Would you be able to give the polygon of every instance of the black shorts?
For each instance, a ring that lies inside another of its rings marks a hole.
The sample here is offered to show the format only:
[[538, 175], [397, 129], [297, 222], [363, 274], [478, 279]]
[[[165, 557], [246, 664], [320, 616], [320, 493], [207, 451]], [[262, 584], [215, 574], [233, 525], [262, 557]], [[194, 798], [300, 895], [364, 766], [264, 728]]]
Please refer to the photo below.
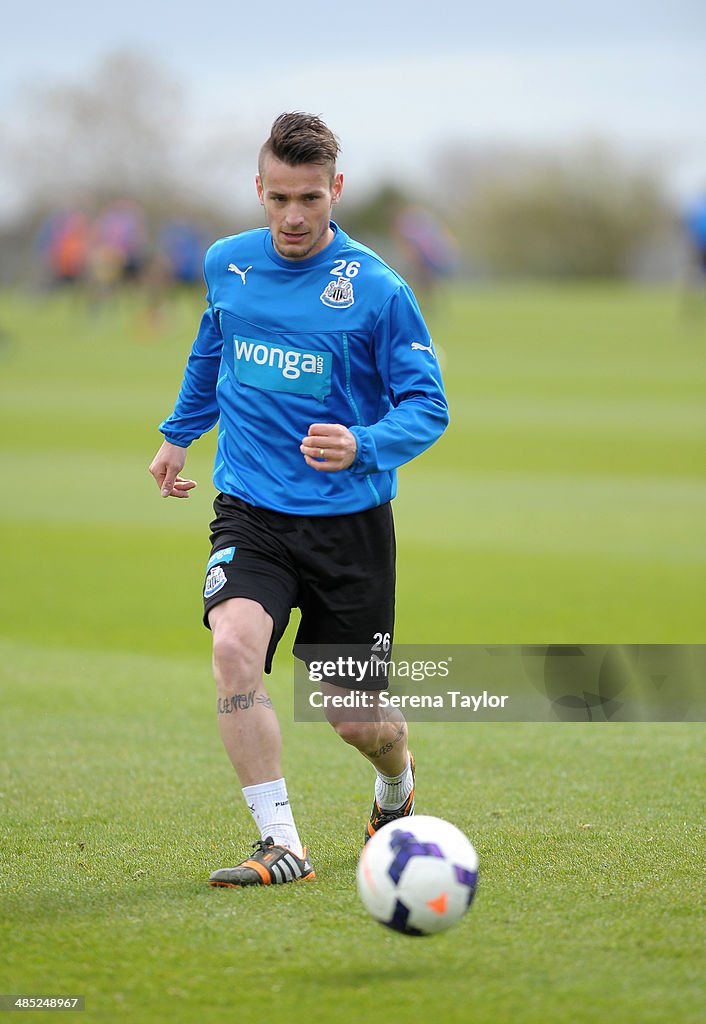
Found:
[[396, 548], [391, 503], [365, 511], [344, 515], [319, 517], [290, 515], [256, 507], [229, 495], [219, 494], [214, 501], [215, 518], [211, 524], [211, 551], [204, 588], [204, 624], [209, 627], [208, 613], [216, 604], [239, 596], [257, 601], [273, 619], [274, 627], [266, 659], [265, 671], [270, 672], [275, 649], [288, 624], [292, 607], [301, 608], [301, 620], [295, 641], [294, 655], [309, 660], [300, 648], [317, 648], [316, 657], [342, 654], [342, 648], [389, 650], [394, 630]]

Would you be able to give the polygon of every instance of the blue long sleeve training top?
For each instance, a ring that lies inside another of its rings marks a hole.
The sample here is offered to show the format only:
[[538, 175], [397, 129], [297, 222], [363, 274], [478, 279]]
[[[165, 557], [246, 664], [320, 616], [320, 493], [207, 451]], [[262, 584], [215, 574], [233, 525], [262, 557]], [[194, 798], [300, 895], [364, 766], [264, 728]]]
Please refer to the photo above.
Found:
[[[330, 222], [336, 236], [326, 248], [308, 259], [288, 260], [278, 255], [266, 227], [218, 240], [205, 255], [205, 273], [208, 304], [189, 357], [174, 411], [159, 427], [167, 440], [183, 448], [219, 423], [213, 482], [217, 489], [259, 507], [302, 516], [348, 514], [382, 504], [396, 495], [396, 468], [416, 456], [437, 440], [448, 424], [448, 410], [436, 354], [413, 293], [403, 279], [378, 256]], [[348, 427], [356, 437], [357, 453], [352, 467], [338, 472], [317, 471], [306, 465], [298, 446], [312, 423], [339, 423]]]

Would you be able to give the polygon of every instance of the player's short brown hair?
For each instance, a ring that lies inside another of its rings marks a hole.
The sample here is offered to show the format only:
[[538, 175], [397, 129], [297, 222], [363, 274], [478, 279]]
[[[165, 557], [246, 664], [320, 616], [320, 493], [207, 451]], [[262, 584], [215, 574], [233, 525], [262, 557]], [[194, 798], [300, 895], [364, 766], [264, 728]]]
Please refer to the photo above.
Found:
[[315, 115], [299, 112], [281, 113], [273, 123], [269, 137], [260, 149], [258, 164], [258, 169], [261, 176], [266, 158], [271, 155], [281, 162], [291, 166], [306, 164], [320, 164], [329, 166], [332, 178], [335, 173], [336, 161], [340, 148], [338, 139], [323, 121]]

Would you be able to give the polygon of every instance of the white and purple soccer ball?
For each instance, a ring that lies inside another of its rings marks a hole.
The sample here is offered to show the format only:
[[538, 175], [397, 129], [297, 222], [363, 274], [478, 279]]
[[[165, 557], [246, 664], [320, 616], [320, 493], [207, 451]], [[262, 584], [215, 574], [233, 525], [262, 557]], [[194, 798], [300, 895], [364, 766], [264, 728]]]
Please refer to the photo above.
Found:
[[458, 923], [469, 908], [476, 890], [479, 864], [477, 853], [468, 838], [454, 825], [438, 817], [418, 815], [390, 822], [377, 831], [364, 847], [357, 867], [357, 885], [360, 898], [368, 911], [378, 922], [407, 935], [429, 935], [443, 931]]

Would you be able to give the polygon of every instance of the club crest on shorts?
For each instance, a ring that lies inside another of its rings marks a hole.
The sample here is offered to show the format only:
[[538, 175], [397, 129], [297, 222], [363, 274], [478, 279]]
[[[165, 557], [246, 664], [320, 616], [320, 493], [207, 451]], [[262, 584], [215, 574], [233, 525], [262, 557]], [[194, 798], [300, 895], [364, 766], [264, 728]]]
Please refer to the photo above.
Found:
[[203, 593], [205, 598], [209, 598], [219, 591], [227, 583], [227, 578], [222, 565], [214, 565], [208, 572], [206, 579]]
[[351, 281], [344, 277], [338, 277], [337, 280], [329, 282], [320, 297], [323, 304], [333, 308], [346, 308], [351, 306], [354, 302], [353, 286]]

